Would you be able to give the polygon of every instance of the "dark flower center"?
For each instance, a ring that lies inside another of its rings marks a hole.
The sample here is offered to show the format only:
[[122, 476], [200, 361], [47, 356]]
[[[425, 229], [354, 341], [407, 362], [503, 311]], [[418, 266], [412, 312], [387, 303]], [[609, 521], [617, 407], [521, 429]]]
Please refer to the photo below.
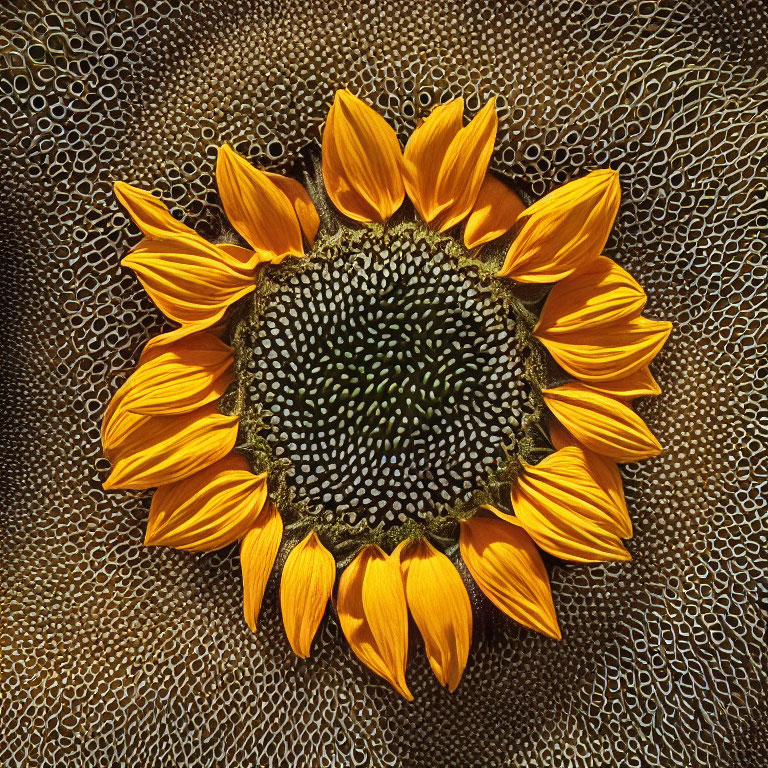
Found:
[[515, 443], [529, 396], [516, 334], [516, 319], [492, 293], [492, 278], [481, 276], [476, 266], [460, 266], [455, 242], [411, 226], [383, 235], [344, 232], [297, 265], [271, 267], [263, 276], [248, 336], [248, 407], [261, 414], [262, 433], [274, 459], [288, 459], [287, 483], [307, 513], [324, 521], [394, 525], [410, 520], [426, 520], [442, 514], [477, 488], [503, 457], [502, 443]]

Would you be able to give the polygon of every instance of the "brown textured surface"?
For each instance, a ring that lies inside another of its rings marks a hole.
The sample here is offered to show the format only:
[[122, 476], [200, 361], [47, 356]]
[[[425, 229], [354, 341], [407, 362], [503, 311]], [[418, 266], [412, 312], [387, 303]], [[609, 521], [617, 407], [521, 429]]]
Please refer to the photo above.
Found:
[[[581, 766], [767, 766], [765, 620], [765, 423], [758, 411], [766, 380], [758, 340], [765, 327], [766, 136], [765, 7], [751, 0], [482, 3], [263, 2], [242, 0], [164, 2], [16, 0], [0, 10], [0, 153], [2, 485], [1, 503], [2, 645], [0, 765], [7, 766]], [[405, 139], [420, 111], [447, 91], [464, 94], [473, 110], [491, 92], [503, 96], [496, 165], [540, 194], [554, 184], [606, 163], [622, 172], [623, 204], [607, 252], [637, 277], [649, 293], [648, 314], [673, 320], [676, 329], [654, 367], [665, 394], [640, 409], [668, 449], [663, 457], [625, 469], [626, 491], [636, 531], [630, 564], [554, 569], [553, 590], [563, 632], [561, 644], [510, 626], [476, 630], [477, 643], [461, 686], [453, 696], [438, 688], [415, 641], [408, 670], [416, 702], [406, 704], [353, 660], [332, 619], [324, 624], [310, 661], [293, 658], [281, 629], [274, 589], [267, 595], [259, 635], [251, 636], [241, 621], [237, 552], [198, 556], [141, 547], [149, 495], [104, 492], [97, 425], [109, 397], [133, 368], [141, 343], [162, 328], [160, 317], [118, 260], [136, 238], [109, 192], [114, 179], [155, 187], [203, 234], [215, 236], [223, 229], [212, 177], [215, 146], [226, 140], [270, 168], [289, 167], [296, 151], [315, 139], [334, 88], [346, 85], [378, 104]]]

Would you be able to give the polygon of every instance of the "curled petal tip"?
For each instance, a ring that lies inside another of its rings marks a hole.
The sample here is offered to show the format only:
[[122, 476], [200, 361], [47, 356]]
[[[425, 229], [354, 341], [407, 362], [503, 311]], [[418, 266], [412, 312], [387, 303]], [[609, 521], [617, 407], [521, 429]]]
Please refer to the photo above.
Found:
[[116, 181], [113, 185], [114, 194], [147, 239], [155, 240], [173, 239], [180, 236], [201, 239], [194, 231], [173, 217], [165, 204], [151, 192], [121, 181]]

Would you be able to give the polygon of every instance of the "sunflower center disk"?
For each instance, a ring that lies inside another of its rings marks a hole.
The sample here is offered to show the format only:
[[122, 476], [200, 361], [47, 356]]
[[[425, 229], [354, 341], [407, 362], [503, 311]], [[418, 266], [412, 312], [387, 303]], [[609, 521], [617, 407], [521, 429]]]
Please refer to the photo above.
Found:
[[274, 457], [291, 460], [288, 478], [296, 502], [306, 502], [306, 512], [327, 521], [392, 525], [437, 516], [476, 489], [503, 456], [501, 445], [517, 436], [528, 393], [515, 334], [515, 319], [492, 294], [489, 279], [480, 277], [474, 267], [460, 268], [444, 242], [416, 229], [392, 235], [349, 233], [350, 243], [336, 242], [309, 257], [297, 270], [269, 269], [270, 292], [251, 332], [252, 359], [249, 407], [258, 409], [269, 428], [265, 435]]

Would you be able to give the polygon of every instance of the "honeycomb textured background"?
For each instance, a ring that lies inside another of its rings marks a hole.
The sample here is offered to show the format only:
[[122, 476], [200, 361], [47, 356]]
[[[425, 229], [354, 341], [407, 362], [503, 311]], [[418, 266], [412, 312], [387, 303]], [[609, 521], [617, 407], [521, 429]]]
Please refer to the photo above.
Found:
[[[768, 764], [766, 621], [765, 401], [766, 169], [768, 118], [765, 33], [768, 11], [758, 0], [584, 0], [398, 2], [277, 0], [5, 0], [0, 15], [0, 239], [0, 402], [2, 406], [0, 765], [5, 766], [536, 766], [703, 766], [763, 768]], [[100, 456], [98, 424], [109, 397], [133, 368], [143, 341], [163, 328], [162, 319], [118, 260], [138, 238], [109, 191], [117, 178], [155, 189], [202, 234], [216, 238], [224, 228], [212, 175], [216, 146], [226, 140], [261, 165], [286, 170], [317, 137], [333, 91], [344, 85], [376, 104], [405, 139], [418, 117], [444, 96], [463, 94], [471, 111], [493, 92], [501, 96], [495, 165], [538, 195], [569, 178], [606, 164], [621, 171], [623, 202], [606, 252], [639, 278], [650, 296], [647, 314], [675, 322], [674, 332], [654, 367], [665, 394], [640, 408], [668, 450], [660, 458], [625, 468], [626, 492], [636, 531], [630, 564], [555, 567], [551, 581], [563, 635], [561, 643], [500, 623], [479, 623], [464, 680], [455, 695], [439, 688], [414, 637], [408, 674], [416, 702], [405, 702], [354, 660], [331, 616], [323, 625], [310, 660], [294, 658], [282, 631], [274, 585], [267, 595], [257, 636], [241, 623], [239, 569], [234, 548], [203, 557], [141, 546], [150, 495], [101, 491], [107, 468]]]

